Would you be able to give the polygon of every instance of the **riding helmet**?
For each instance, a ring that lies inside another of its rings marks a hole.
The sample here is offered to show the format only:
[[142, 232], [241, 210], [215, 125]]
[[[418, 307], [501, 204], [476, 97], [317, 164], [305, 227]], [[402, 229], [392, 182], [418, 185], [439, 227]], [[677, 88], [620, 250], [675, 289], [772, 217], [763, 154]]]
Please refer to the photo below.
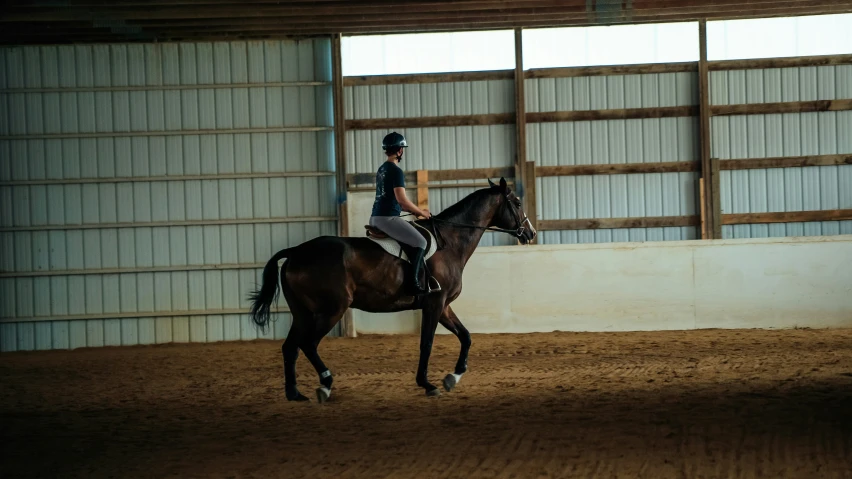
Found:
[[396, 132], [391, 132], [383, 138], [382, 145], [383, 150], [387, 150], [390, 148], [404, 148], [408, 147], [405, 137], [401, 134]]

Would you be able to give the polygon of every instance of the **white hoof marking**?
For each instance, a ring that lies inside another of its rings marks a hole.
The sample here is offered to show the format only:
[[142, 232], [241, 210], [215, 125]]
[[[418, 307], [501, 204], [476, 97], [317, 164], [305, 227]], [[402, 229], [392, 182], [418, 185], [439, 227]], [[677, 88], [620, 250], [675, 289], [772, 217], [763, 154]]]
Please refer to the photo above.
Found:
[[331, 390], [323, 386], [317, 389], [317, 394], [318, 402], [322, 403], [328, 400], [330, 396], [331, 392]]

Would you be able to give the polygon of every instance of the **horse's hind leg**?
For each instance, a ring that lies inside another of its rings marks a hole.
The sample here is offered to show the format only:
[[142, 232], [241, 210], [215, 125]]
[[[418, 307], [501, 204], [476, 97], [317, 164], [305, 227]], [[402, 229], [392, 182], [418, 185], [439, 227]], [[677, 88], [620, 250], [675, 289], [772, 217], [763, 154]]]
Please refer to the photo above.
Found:
[[299, 344], [302, 340], [303, 335], [299, 319], [294, 314], [293, 319], [293, 324], [282, 347], [282, 351], [284, 362], [285, 388], [285, 394], [288, 401], [308, 401], [308, 398], [301, 394], [298, 390], [296, 382], [296, 371], [295, 366], [299, 351]]
[[346, 310], [345, 306], [339, 311], [331, 314], [321, 313], [314, 314], [316, 328], [313, 335], [306, 336], [300, 347], [317, 372], [321, 386], [316, 391], [318, 402], [322, 403], [328, 400], [330, 396], [333, 382], [333, 377], [330, 371], [325, 365], [319, 355], [317, 349], [320, 342], [325, 336], [342, 317]]
[[449, 392], [457, 385], [463, 375], [467, 370], [467, 362], [469, 350], [471, 346], [471, 339], [470, 334], [448, 304], [439, 318], [439, 323], [453, 333], [458, 339], [461, 345], [459, 357], [455, 369], [454, 373], [448, 375], [444, 378], [443, 383], [444, 389]]
[[330, 397], [333, 381], [332, 375], [329, 369], [325, 366], [318, 353], [317, 348], [320, 340], [311, 340], [304, 343], [301, 348], [305, 355], [314, 367], [318, 374], [321, 386], [316, 391], [318, 402], [323, 403]]

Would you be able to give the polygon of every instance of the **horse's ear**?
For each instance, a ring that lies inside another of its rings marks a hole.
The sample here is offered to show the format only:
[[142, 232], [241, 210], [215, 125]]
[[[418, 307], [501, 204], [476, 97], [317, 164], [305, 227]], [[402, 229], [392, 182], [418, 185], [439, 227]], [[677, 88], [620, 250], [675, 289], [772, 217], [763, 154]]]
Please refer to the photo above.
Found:
[[506, 192], [508, 187], [505, 178], [501, 177], [500, 182], [500, 189], [504, 192]]
[[497, 186], [489, 177], [488, 180], [489, 186], [493, 188], [497, 187]]

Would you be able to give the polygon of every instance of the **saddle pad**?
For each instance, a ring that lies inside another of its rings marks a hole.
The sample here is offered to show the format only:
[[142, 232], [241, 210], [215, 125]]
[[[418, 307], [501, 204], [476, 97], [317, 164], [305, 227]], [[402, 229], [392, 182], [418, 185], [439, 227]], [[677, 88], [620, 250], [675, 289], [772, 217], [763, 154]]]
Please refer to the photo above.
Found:
[[[397, 240], [389, 237], [380, 239], [369, 236], [366, 236], [370, 239], [375, 242], [387, 252], [392, 255], [410, 263], [410, 260], [405, 252], [402, 248]], [[424, 260], [428, 260], [437, 250], [437, 243], [432, 233], [425, 228], [415, 223], [411, 223], [416, 227], [426, 232], [427, 236], [428, 246], [424, 256]]]

